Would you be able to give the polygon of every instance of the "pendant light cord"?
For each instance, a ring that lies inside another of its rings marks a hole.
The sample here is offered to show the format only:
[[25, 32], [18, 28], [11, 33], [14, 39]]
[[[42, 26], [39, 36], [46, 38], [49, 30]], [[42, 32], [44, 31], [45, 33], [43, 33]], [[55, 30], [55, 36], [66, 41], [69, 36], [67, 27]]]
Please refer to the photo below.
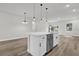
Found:
[[33, 4], [33, 18], [35, 18], [35, 4]]
[[46, 8], [46, 23], [48, 18], [48, 16], [47, 18], [48, 14], [48, 8]]
[[26, 22], [26, 12], [24, 12], [24, 22]]

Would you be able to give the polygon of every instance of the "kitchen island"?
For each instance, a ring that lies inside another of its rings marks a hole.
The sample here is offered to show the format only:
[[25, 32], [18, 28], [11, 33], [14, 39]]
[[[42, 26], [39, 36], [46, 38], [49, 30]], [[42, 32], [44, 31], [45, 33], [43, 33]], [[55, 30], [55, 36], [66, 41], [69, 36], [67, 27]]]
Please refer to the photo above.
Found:
[[58, 43], [58, 33], [54, 33], [46, 32], [30, 32], [32, 33], [28, 33], [29, 37], [28, 42], [28, 52], [31, 54], [35, 56], [42, 56], [43, 55], [55, 47]]

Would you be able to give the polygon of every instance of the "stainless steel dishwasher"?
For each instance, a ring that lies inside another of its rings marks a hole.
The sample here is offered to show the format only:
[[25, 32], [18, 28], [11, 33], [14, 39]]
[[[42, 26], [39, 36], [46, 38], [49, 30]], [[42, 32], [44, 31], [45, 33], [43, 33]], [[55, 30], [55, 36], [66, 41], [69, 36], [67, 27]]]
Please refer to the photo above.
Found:
[[47, 34], [47, 41], [46, 45], [47, 47], [46, 48], [47, 52], [50, 51], [53, 47], [53, 34]]

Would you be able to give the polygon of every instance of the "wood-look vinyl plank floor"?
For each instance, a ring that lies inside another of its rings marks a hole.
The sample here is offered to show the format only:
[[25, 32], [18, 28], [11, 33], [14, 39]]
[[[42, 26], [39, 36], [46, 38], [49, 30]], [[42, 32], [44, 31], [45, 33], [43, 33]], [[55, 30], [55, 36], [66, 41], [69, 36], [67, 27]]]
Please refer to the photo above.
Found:
[[[79, 37], [63, 37], [65, 36], [61, 37], [60, 37], [59, 41], [60, 39], [58, 46], [54, 48], [51, 52], [46, 55], [47, 56], [79, 56]], [[23, 39], [17, 40], [15, 40], [11, 41], [13, 40], [7, 41], [3, 42], [5, 41], [1, 42], [0, 43], [0, 56], [30, 56], [32, 55], [28, 53], [27, 50], [27, 40], [22, 38]]]
[[79, 56], [79, 37], [63, 37], [65, 38], [61, 38], [60, 42], [57, 47], [56, 47], [46, 56]]

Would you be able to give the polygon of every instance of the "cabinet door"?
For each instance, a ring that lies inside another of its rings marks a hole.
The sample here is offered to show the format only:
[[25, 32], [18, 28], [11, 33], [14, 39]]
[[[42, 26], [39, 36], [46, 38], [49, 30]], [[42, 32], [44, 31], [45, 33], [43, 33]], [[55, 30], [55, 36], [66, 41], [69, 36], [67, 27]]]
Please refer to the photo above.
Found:
[[32, 35], [30, 37], [30, 52], [32, 55], [39, 56], [39, 37], [35, 35], [36, 36]]
[[59, 39], [58, 34], [54, 34], [53, 45], [53, 47], [57, 45], [59, 41]]
[[46, 52], [46, 35], [42, 35], [41, 37], [40, 35], [40, 53], [39, 51], [40, 55], [44, 55]]

